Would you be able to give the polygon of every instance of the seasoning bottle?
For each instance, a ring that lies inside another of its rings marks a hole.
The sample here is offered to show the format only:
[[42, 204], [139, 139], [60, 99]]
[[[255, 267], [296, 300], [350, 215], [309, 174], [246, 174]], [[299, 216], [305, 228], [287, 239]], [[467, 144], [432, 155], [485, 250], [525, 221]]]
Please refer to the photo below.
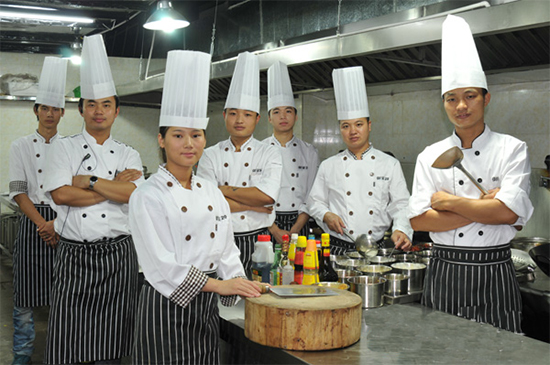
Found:
[[290, 263], [290, 260], [288, 259], [289, 239], [288, 235], [283, 235], [282, 256], [279, 266], [278, 271], [279, 275], [280, 273], [279, 281], [281, 285], [289, 285], [293, 281], [294, 277], [294, 270]]
[[273, 264], [272, 262], [270, 273], [270, 284], [275, 286], [277, 285], [281, 285], [280, 283], [278, 271], [279, 266], [281, 258], [281, 246], [278, 242], [275, 246], [275, 250]]
[[319, 283], [319, 274], [322, 268], [323, 262], [322, 260], [323, 256], [322, 252], [321, 241], [320, 240], [316, 240], [316, 253], [315, 257], [316, 261], [316, 269], [318, 274], [317, 276], [317, 280]]
[[338, 280], [338, 276], [331, 264], [330, 259], [330, 235], [327, 233], [323, 233], [321, 237], [323, 254], [322, 259], [323, 263], [319, 272], [320, 281], [337, 282]]
[[307, 240], [305, 236], [299, 236], [297, 242], [295, 258], [294, 265], [294, 281], [298, 284], [302, 284], [304, 272], [303, 271], [304, 257], [305, 249], [307, 245]]
[[288, 257], [291, 265], [293, 268], [294, 270], [294, 263], [295, 259], [296, 247], [298, 239], [298, 234], [296, 233], [292, 233], [291, 236], [289, 249], [288, 253]]
[[307, 247], [304, 256], [304, 262], [303, 266], [304, 272], [302, 285], [311, 285], [319, 282], [317, 277], [318, 273], [316, 269], [315, 263], [316, 251], [316, 240], [307, 240]]
[[252, 280], [255, 281], [269, 283], [271, 266], [274, 260], [274, 256], [272, 248], [271, 237], [268, 235], [258, 235], [258, 239], [255, 243], [255, 249], [252, 255]]

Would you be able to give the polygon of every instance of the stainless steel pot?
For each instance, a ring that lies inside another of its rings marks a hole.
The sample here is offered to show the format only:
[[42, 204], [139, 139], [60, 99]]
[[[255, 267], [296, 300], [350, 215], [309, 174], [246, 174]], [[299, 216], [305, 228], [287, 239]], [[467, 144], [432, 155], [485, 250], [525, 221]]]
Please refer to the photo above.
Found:
[[375, 308], [383, 305], [383, 296], [386, 279], [380, 276], [356, 276], [347, 279], [350, 286], [350, 290], [358, 294], [363, 299], [363, 308]]
[[384, 256], [372, 256], [374, 257], [370, 257], [369, 260], [370, 264], [376, 264], [389, 265], [397, 261], [394, 259], [396, 258]]
[[399, 254], [394, 254], [393, 256], [397, 262], [416, 262], [417, 260], [417, 258], [415, 254], [413, 253], [401, 253]]
[[393, 270], [390, 266], [369, 264], [370, 265], [365, 265], [358, 267], [358, 270], [364, 275], [383, 275]]
[[395, 273], [390, 273], [383, 276], [386, 280], [385, 287], [385, 293], [391, 296], [405, 295], [408, 291], [408, 284], [409, 278], [407, 275]]
[[343, 283], [347, 283], [347, 280], [345, 279], [352, 277], [361, 275], [361, 272], [355, 270], [337, 269], [335, 270], [338, 276], [338, 282]]
[[520, 237], [512, 240], [510, 243], [511, 248], [520, 250], [528, 252], [533, 248], [541, 245], [545, 243], [550, 243], [550, 239], [546, 238], [536, 237]]
[[396, 263], [391, 265], [394, 272], [401, 273], [409, 276], [408, 292], [417, 292], [422, 290], [423, 288], [424, 277], [426, 269], [426, 265], [419, 263]]

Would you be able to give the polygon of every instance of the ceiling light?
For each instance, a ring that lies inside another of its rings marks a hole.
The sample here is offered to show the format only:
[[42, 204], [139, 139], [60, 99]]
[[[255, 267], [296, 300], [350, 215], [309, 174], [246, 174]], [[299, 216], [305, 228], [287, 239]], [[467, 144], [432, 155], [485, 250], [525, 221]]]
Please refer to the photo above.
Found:
[[22, 5], [2, 4], [0, 6], [7, 7], [23, 9], [30, 10], [49, 11], [57, 11], [57, 9], [53, 8], [42, 7], [32, 6]]
[[19, 19], [45, 20], [48, 21], [57, 21], [79, 23], [85, 23], [89, 24], [94, 22], [94, 20], [90, 18], [79, 17], [73, 16], [68, 16], [54, 15], [34, 13], [19, 12], [7, 11], [0, 11], [0, 18]]
[[170, 1], [161, 0], [157, 4], [157, 10], [149, 17], [143, 27], [150, 30], [161, 30], [165, 32], [170, 32], [174, 30], [187, 27], [190, 23], [179, 13], [173, 9]]

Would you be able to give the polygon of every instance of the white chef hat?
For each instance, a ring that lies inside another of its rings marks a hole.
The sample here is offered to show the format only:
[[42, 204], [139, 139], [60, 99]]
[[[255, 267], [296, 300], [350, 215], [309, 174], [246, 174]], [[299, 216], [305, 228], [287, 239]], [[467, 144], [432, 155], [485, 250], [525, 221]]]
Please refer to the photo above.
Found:
[[483, 71], [479, 57], [469, 25], [463, 18], [451, 15], [448, 15], [443, 23], [442, 30], [442, 95], [449, 91], [457, 88], [472, 87], [477, 87], [487, 89], [487, 84], [486, 77]]
[[51, 107], [64, 108], [65, 106], [65, 90], [67, 66], [67, 59], [65, 59], [54, 57], [45, 57], [43, 66], [39, 82], [38, 90], [35, 103], [46, 105]]
[[116, 91], [112, 76], [104, 43], [101, 34], [84, 37], [81, 59], [80, 73], [81, 81], [81, 97], [85, 99], [100, 99], [116, 95]]
[[277, 107], [295, 107], [295, 102], [288, 71], [286, 64], [278, 61], [269, 68], [267, 73], [268, 79], [268, 99], [267, 103], [269, 111]]
[[259, 114], [260, 108], [259, 75], [259, 61], [257, 56], [248, 52], [239, 53], [226, 101], [224, 109], [230, 108], [247, 110], [255, 112]]
[[206, 116], [207, 110], [211, 59], [210, 55], [202, 52], [176, 50], [168, 52], [161, 105], [159, 127], [182, 127], [198, 129], [206, 129], [209, 120]]
[[338, 120], [345, 120], [366, 117], [370, 116], [369, 112], [366, 88], [363, 69], [361, 66], [357, 66], [337, 69], [334, 69], [332, 74], [337, 110], [337, 116]]

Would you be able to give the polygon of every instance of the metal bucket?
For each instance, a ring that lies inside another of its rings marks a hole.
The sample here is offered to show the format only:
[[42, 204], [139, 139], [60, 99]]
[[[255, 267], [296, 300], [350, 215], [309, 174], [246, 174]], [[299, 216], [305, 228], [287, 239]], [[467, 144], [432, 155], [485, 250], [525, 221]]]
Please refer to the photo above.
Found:
[[380, 276], [356, 276], [347, 279], [350, 286], [350, 290], [358, 294], [363, 299], [363, 308], [375, 308], [383, 305], [383, 296], [386, 279]]
[[391, 273], [389, 274], [385, 274], [383, 277], [387, 280], [385, 284], [385, 294], [392, 296], [405, 295], [408, 291], [408, 284], [409, 278], [407, 275], [395, 273]]
[[347, 284], [347, 280], [345, 279], [352, 277], [361, 275], [361, 273], [357, 271], [353, 270], [339, 269], [335, 269], [336, 272], [338, 276], [338, 282], [342, 283]]
[[417, 257], [416, 256], [414, 253], [399, 253], [401, 254], [397, 254], [393, 255], [393, 256], [397, 262], [416, 262]]
[[419, 263], [396, 263], [391, 265], [394, 271], [395, 272], [403, 274], [409, 276], [408, 288], [408, 292], [415, 292], [422, 291], [423, 287], [424, 277], [427, 265]]

